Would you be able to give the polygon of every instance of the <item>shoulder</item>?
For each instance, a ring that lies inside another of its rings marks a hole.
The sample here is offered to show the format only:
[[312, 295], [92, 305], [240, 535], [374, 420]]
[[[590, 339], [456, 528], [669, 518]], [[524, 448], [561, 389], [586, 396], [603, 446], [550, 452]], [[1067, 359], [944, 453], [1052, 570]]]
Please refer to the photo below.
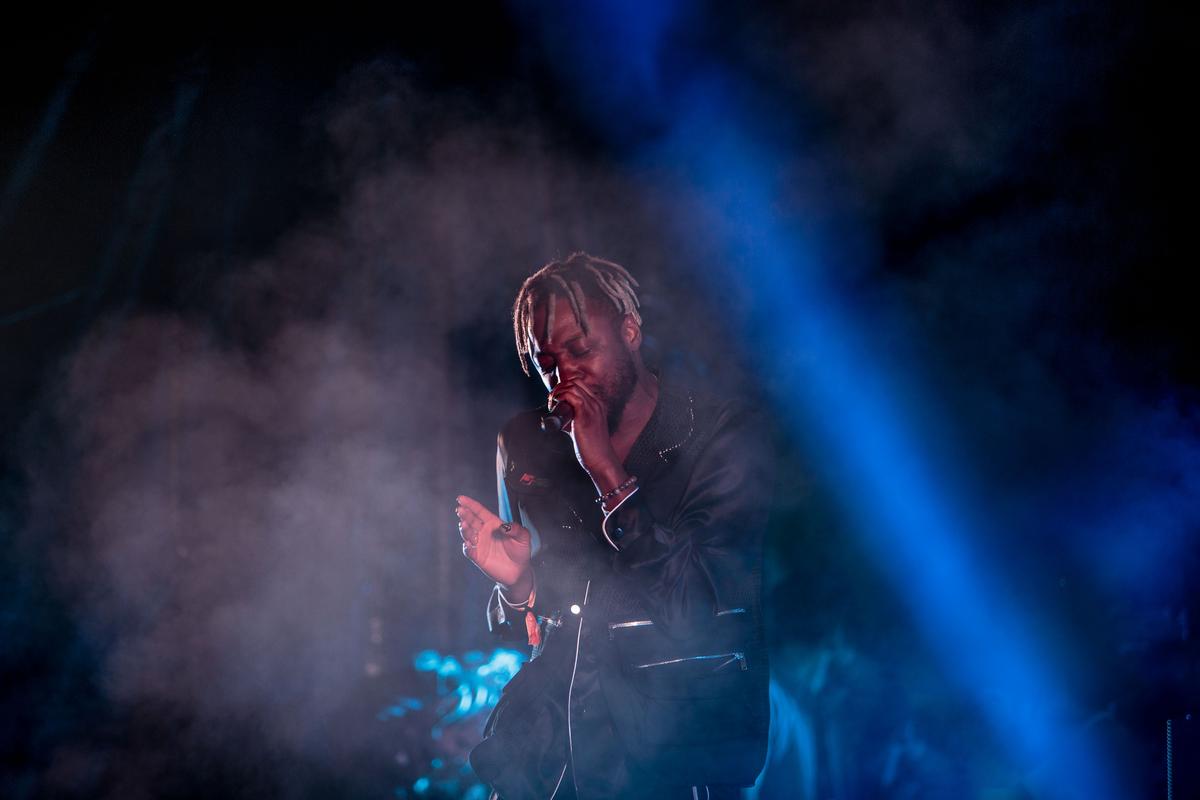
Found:
[[509, 453], [535, 446], [537, 441], [542, 438], [540, 424], [541, 417], [543, 413], [541, 409], [535, 408], [520, 412], [511, 417], [501, 428], [497, 436], [497, 447]]
[[761, 428], [764, 415], [761, 405], [751, 397], [727, 393], [723, 393], [695, 383], [680, 385], [675, 391], [684, 398], [683, 403], [688, 409], [686, 413], [693, 414], [696, 428], [705, 434], [706, 439], [719, 432], [732, 428]]
[[536, 462], [540, 464], [554, 463], [565, 458], [574, 461], [574, 451], [570, 437], [564, 434], [544, 432], [541, 427], [541, 420], [545, 413], [544, 408], [538, 407], [517, 413], [502, 426], [497, 437], [498, 452], [508, 456], [510, 460]]
[[770, 419], [760, 402], [751, 397], [709, 390], [701, 387], [690, 389], [697, 434], [695, 445], [696, 457], [706, 461], [727, 464], [753, 462], [767, 469], [773, 460], [773, 445]]

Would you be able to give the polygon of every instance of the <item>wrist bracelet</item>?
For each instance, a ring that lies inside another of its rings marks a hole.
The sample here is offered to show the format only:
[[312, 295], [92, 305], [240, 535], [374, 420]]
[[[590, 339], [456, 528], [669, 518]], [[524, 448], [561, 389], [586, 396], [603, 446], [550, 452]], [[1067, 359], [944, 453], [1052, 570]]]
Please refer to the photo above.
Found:
[[637, 482], [637, 476], [632, 475], [615, 488], [603, 494], [595, 500], [596, 503], [601, 504], [614, 497], [630, 486]]
[[506, 598], [502, 584], [497, 584], [500, 599], [507, 605], [515, 610], [519, 610], [523, 611], [532, 608], [536, 599], [536, 581], [530, 591], [529, 595], [525, 601], [520, 603], [514, 603]]
[[497, 590], [501, 601], [515, 611], [523, 611], [528, 644], [536, 648], [540, 646], [542, 640], [539, 619], [532, 609], [536, 599], [536, 581], [531, 588], [529, 596], [525, 602], [517, 604], [512, 603], [505, 597], [502, 585], [497, 582]]
[[626, 494], [611, 508], [609, 508], [607, 503], [601, 503], [601, 510], [605, 518], [606, 519], [626, 502], [631, 497], [638, 492], [641, 486], [635, 486]]

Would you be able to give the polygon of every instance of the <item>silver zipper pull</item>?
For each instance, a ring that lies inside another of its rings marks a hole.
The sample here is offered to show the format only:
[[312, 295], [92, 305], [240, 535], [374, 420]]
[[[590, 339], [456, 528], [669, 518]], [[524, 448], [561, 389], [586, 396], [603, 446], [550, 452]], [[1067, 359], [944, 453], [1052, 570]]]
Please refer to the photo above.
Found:
[[714, 668], [714, 672], [722, 669], [734, 661], [738, 661], [743, 671], [748, 669], [744, 653], [736, 652], [731, 654], [730, 658]]

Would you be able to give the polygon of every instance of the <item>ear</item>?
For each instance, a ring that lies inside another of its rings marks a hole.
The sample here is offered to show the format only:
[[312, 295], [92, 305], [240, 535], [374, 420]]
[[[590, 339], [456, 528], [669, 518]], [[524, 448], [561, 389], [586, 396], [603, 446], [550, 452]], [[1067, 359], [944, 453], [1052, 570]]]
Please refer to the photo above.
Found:
[[642, 333], [639, 325], [631, 314], [625, 314], [621, 319], [618, 326], [618, 331], [622, 340], [631, 352], [637, 352], [640, 348], [642, 341]]

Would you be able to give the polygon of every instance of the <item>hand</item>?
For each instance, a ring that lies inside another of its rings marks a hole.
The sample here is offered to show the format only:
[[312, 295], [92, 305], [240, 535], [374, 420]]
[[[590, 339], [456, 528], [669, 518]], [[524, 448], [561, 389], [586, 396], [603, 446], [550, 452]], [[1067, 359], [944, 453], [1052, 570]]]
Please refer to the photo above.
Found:
[[588, 386], [573, 377], [555, 386], [548, 398], [548, 407], [552, 411], [560, 401], [567, 403], [574, 412], [573, 418], [563, 430], [572, 438], [577, 460], [586, 472], [595, 479], [602, 474], [608, 475], [622, 468], [612, 445], [608, 424], [608, 407]]
[[463, 552], [485, 575], [506, 587], [520, 591], [532, 586], [532, 569], [530, 565], [531, 545], [530, 531], [519, 525], [505, 522], [477, 501], [467, 496], [457, 496], [456, 514], [459, 520], [458, 527], [463, 543]]

